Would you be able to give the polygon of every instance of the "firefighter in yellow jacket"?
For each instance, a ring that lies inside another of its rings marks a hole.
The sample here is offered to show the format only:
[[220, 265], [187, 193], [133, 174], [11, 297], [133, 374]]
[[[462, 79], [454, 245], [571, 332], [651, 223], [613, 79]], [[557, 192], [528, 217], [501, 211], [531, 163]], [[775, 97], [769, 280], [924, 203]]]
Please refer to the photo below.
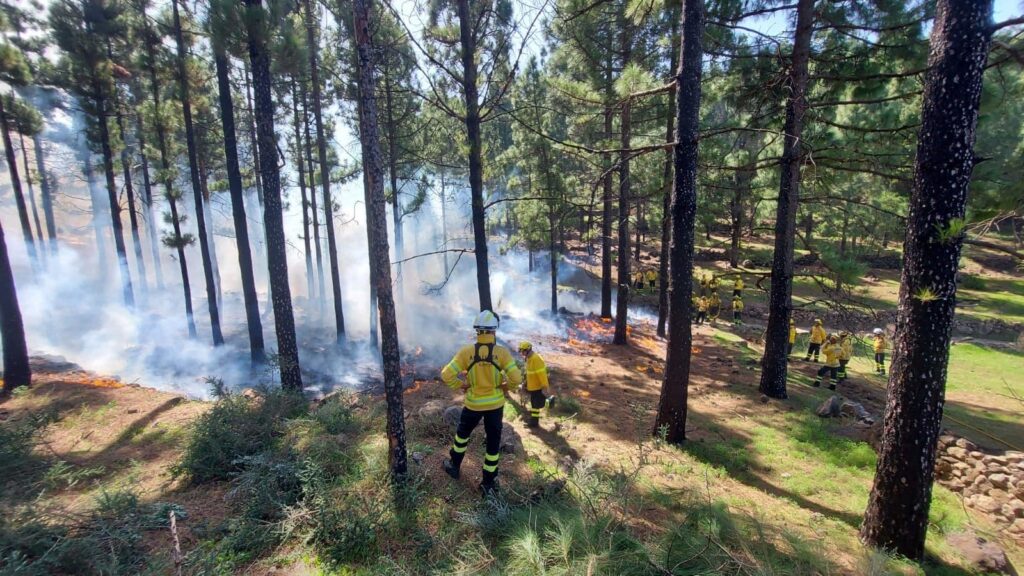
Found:
[[475, 343], [462, 347], [442, 370], [441, 377], [444, 383], [454, 390], [465, 391], [465, 403], [462, 411], [449, 457], [443, 464], [445, 472], [455, 479], [459, 478], [461, 464], [468, 446], [472, 431], [483, 419], [486, 436], [486, 442], [481, 489], [485, 497], [497, 490], [497, 477], [502, 429], [502, 415], [509, 384], [517, 388], [522, 383], [522, 375], [510, 351], [506, 348], [496, 344], [496, 333], [500, 319], [495, 313], [485, 309], [477, 316], [474, 326], [477, 335]]
[[811, 361], [813, 355], [813, 361], [818, 362], [822, 346], [827, 339], [827, 336], [821, 319], [815, 319], [810, 332], [810, 338], [809, 345], [805, 361]]
[[820, 387], [823, 377], [827, 376], [831, 378], [828, 388], [835, 391], [838, 378], [840, 348], [838, 335], [832, 334], [827, 340], [823, 346], [821, 351], [825, 356], [825, 364], [818, 370], [816, 379], [813, 384], [814, 387]]
[[538, 427], [543, 409], [552, 405], [555, 400], [555, 396], [548, 396], [549, 384], [548, 373], [545, 362], [541, 356], [535, 352], [531, 343], [524, 341], [519, 344], [518, 349], [525, 361], [525, 387], [530, 396], [530, 414], [528, 422], [528, 427]]
[[744, 303], [739, 295], [735, 295], [732, 300], [733, 322], [736, 324], [742, 324], [742, 313], [744, 309]]
[[795, 323], [795, 320], [791, 318], [789, 322], [788, 344], [787, 355], [791, 355], [796, 342], [797, 331]]
[[738, 276], [734, 281], [733, 286], [733, 297], [742, 297], [742, 293], [745, 286], [743, 281], [742, 276]]
[[847, 377], [846, 367], [852, 358], [853, 352], [853, 337], [848, 331], [842, 331], [839, 335], [839, 353], [838, 358], [839, 364], [837, 384], [844, 382]]
[[658, 279], [658, 271], [652, 268], [647, 271], [645, 275], [647, 283], [648, 288], [652, 289], [656, 287]]
[[885, 375], [885, 355], [887, 342], [884, 332], [881, 328], [875, 328], [873, 332], [873, 348], [876, 365], [876, 373], [879, 375]]

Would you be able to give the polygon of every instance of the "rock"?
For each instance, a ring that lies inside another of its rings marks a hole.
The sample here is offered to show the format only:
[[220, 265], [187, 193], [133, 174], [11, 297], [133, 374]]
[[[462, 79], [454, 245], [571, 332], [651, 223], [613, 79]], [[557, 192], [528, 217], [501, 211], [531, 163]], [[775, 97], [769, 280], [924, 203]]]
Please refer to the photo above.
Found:
[[509, 454], [521, 453], [523, 450], [523, 445], [522, 440], [515, 428], [505, 424], [502, 429], [502, 435], [501, 439], [500, 450], [502, 453]]
[[430, 400], [420, 407], [417, 413], [420, 418], [430, 421], [436, 421], [443, 418], [446, 407], [444, 402], [440, 400]]
[[966, 451], [970, 451], [977, 450], [977, 446], [972, 442], [964, 438], [959, 438], [954, 442], [957, 447], [965, 449]]
[[1024, 462], [1024, 453], [1013, 451], [1007, 451], [1004, 455], [1008, 462], [1015, 464], [1022, 462]]
[[983, 461], [987, 464], [991, 465], [994, 464], [1006, 467], [1005, 466], [1009, 463], [1007, 459], [1002, 456], [993, 455], [983, 456]]
[[952, 465], [948, 462], [944, 460], [937, 460], [935, 468], [935, 472], [936, 476], [940, 478], [944, 478], [950, 476], [953, 470]]
[[1008, 531], [1015, 534], [1019, 534], [1024, 533], [1024, 518], [1018, 518], [1014, 520], [1008, 529]]
[[981, 452], [977, 451], [972, 451], [967, 455], [971, 458], [977, 460], [983, 459], [985, 455]]
[[1001, 514], [1011, 520], [1019, 518], [1024, 518], [1024, 502], [1017, 499], [1012, 499], [1001, 507]]
[[816, 414], [820, 417], [840, 417], [841, 415], [842, 398], [838, 396], [834, 395], [821, 404], [816, 411]]
[[840, 406], [840, 412], [846, 416], [853, 417], [857, 420], [871, 425], [874, 421], [862, 404], [847, 400], [843, 400]]
[[988, 541], [971, 532], [950, 534], [947, 538], [948, 543], [975, 567], [984, 572], [995, 572], [1003, 574], [1010, 574], [1010, 566], [1005, 553], [997, 544]]
[[241, 392], [241, 396], [251, 399], [258, 399], [263, 396], [259, 392], [252, 388], [246, 388]]
[[967, 459], [967, 450], [961, 447], [954, 446], [947, 449], [947, 454], [957, 459], [962, 461]]
[[1003, 490], [997, 488], [993, 488], [986, 491], [987, 495], [994, 500], [1001, 506], [1009, 501], [1011, 497], [1008, 493]]
[[991, 514], [1001, 509], [1001, 504], [997, 503], [994, 499], [984, 494], [977, 494], [972, 497], [973, 507], [985, 513]]
[[995, 488], [1004, 489], [1008, 486], [1010, 477], [1004, 474], [1000, 473], [996, 473], [988, 476], [988, 480]]
[[443, 413], [442, 418], [444, 423], [448, 425], [453, 431], [457, 428], [461, 415], [462, 407], [455, 405], [446, 408]]
[[938, 440], [938, 444], [943, 447], [952, 445], [956, 442], [956, 437], [951, 435], [946, 434], [940, 436]]
[[762, 404], [767, 404], [770, 400], [770, 398], [766, 395], [762, 394], [759, 399]]
[[412, 459], [414, 463], [418, 465], [422, 463], [425, 457], [423, 453], [419, 452], [413, 452], [411, 456]]

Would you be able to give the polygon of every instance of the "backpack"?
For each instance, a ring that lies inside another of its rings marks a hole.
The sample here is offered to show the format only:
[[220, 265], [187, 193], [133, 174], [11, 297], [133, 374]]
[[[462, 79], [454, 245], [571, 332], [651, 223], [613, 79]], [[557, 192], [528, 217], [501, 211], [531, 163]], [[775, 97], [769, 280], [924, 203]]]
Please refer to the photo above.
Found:
[[[475, 343], [474, 356], [466, 370], [467, 375], [469, 374], [474, 366], [480, 363], [487, 363], [493, 365], [501, 374], [502, 368], [494, 361], [494, 349], [497, 344], [491, 343]], [[486, 350], [486, 355], [481, 354], [481, 350]]]

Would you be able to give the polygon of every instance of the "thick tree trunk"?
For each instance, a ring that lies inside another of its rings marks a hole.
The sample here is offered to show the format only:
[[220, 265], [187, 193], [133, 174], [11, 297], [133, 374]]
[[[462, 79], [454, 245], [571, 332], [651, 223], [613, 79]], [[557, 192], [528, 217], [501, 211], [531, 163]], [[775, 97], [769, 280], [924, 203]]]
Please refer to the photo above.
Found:
[[52, 200], [52, 191], [50, 185], [50, 179], [47, 172], [45, 164], [45, 153], [42, 138], [38, 133], [33, 136], [33, 145], [37, 171], [40, 177], [40, 182], [41, 200], [47, 231], [47, 237], [51, 253], [56, 254], [58, 249], [57, 238], [57, 232]]
[[956, 278], [962, 243], [961, 234], [944, 234], [964, 218], [969, 187], [975, 159], [973, 150], [983, 76], [990, 41], [993, 4], [991, 0], [939, 0], [932, 30], [928, 71], [925, 83], [913, 187], [910, 200], [892, 368], [875, 479], [860, 535], [867, 544], [916, 559], [923, 558], [938, 437], [940, 431], [957, 286]]
[[[659, 262], [659, 294], [657, 336], [667, 337], [667, 323], [670, 310], [669, 288], [671, 232], [672, 228], [671, 209], [673, 193], [675, 148], [666, 150], [662, 179], [663, 189], [663, 209], [661, 243]], [[673, 6], [672, 13], [672, 27], [670, 53], [670, 69], [674, 74], [678, 74], [679, 51], [674, 47], [680, 44], [679, 28], [680, 18], [675, 16], [680, 13]], [[668, 92], [669, 111], [666, 122], [666, 142], [671, 142], [675, 136], [675, 128], [674, 123], [676, 115], [674, 109], [676, 94], [675, 83]]]
[[765, 350], [759, 389], [766, 396], [782, 399], [787, 397], [786, 385], [788, 364], [788, 335], [791, 304], [796, 218], [799, 196], [802, 127], [804, 114], [807, 108], [806, 92], [808, 77], [808, 64], [813, 23], [814, 0], [798, 0], [797, 22], [789, 81], [790, 96], [786, 108], [785, 135], [781, 169], [780, 191], [777, 206], [774, 249], [769, 304], [769, 316], [765, 339]]
[[[156, 52], [153, 43], [145, 42], [147, 55], [145, 67], [150, 80], [150, 84], [154, 105], [154, 123], [160, 156], [161, 175], [170, 212], [173, 233], [172, 244], [177, 253], [182, 284], [189, 337], [195, 339], [197, 335], [191, 298], [191, 291], [187, 263], [177, 207], [177, 198], [170, 174], [171, 166], [169, 158], [166, 129], [161, 116], [161, 87], [156, 69]], [[148, 17], [143, 10], [141, 15], [147, 38], [151, 36]]]
[[370, 258], [375, 262], [373, 283], [378, 290], [378, 305], [381, 321], [383, 369], [387, 410], [387, 433], [389, 449], [388, 453], [392, 479], [397, 482], [404, 482], [407, 471], [407, 460], [398, 330], [392, 289], [383, 180], [383, 170], [377, 125], [373, 55], [370, 37], [369, 0], [354, 0], [354, 23], [359, 69], [360, 128], [363, 160], [369, 180], [369, 195], [372, 206], [367, 226], [370, 231]]
[[325, 279], [320, 234], [320, 227], [317, 203], [317, 196], [314, 163], [312, 157], [312, 141], [309, 128], [308, 100], [305, 82], [300, 82], [300, 90], [303, 107], [303, 129], [305, 141], [303, 146], [309, 175], [309, 189], [311, 206], [314, 248], [317, 272], [318, 309], [322, 315], [325, 302]]
[[293, 115], [293, 126], [295, 141], [295, 150], [302, 208], [303, 232], [303, 239], [306, 270], [307, 300], [311, 301], [315, 298], [314, 281], [314, 273], [311, 249], [310, 211], [310, 203], [307, 198], [305, 172], [305, 164], [303, 158], [303, 149], [298, 108], [298, 93], [294, 76], [291, 80], [292, 109]]
[[466, 107], [465, 121], [469, 148], [469, 170], [471, 193], [472, 219], [479, 301], [480, 310], [491, 310], [492, 306], [489, 276], [485, 214], [483, 203], [483, 178], [482, 149], [477, 78], [476, 45], [477, 32], [474, 27], [474, 21], [470, 12], [470, 0], [457, 0], [463, 77], [462, 85]]
[[138, 221], [138, 214], [136, 209], [135, 192], [131, 171], [132, 162], [127, 142], [127, 134], [124, 128], [124, 122], [119, 103], [115, 100], [114, 105], [116, 109], [115, 116], [117, 126], [122, 145], [120, 156], [125, 187], [125, 194], [128, 204], [129, 220], [133, 242], [134, 253], [137, 264], [140, 289], [144, 290], [146, 286], [147, 276]]
[[0, 223], [0, 342], [3, 348], [3, 384], [2, 393], [6, 395], [19, 386], [28, 386], [32, 382], [24, 327], [3, 229]]
[[210, 243], [207, 232], [206, 219], [193, 125], [190, 96], [186, 64], [187, 54], [179, 15], [178, 0], [171, 0], [177, 53], [176, 60], [180, 95], [188, 156], [191, 181], [195, 206], [195, 214], [207, 296], [213, 342], [215, 346], [223, 345], [224, 341], [221, 331], [217, 292], [211, 256]]
[[3, 105], [3, 98], [0, 96], [0, 132], [2, 136], [11, 182], [27, 252], [34, 268], [38, 263], [34, 237], [25, 200], [23, 195], [20, 178], [15, 155], [9, 132], [7, 115]]
[[254, 105], [258, 135], [258, 150], [261, 157], [262, 178], [264, 187], [265, 217], [268, 246], [268, 267], [272, 293], [282, 388], [301, 392], [302, 384], [288, 274], [286, 243], [283, 226], [280, 186], [280, 175], [277, 163], [277, 155], [269, 48], [264, 33], [267, 15], [260, 0], [246, 0], [247, 18], [248, 46], [253, 75]]
[[[631, 190], [629, 152], [620, 152], [619, 183], [618, 246], [618, 282], [616, 302], [615, 328], [612, 343], [620, 345], [628, 344], [628, 325], [627, 321], [631, 279], [629, 223]], [[631, 105], [627, 102], [623, 107], [621, 115], [621, 134], [620, 147], [624, 150], [630, 149], [631, 131], [630, 123]]]
[[[601, 278], [602, 282], [601, 293], [601, 318], [608, 320], [612, 319], [612, 253], [613, 211], [611, 153], [606, 153], [602, 165], [605, 171], [603, 182], [602, 231]], [[606, 108], [604, 116], [604, 132], [606, 141], [610, 141], [612, 134], [612, 112], [611, 108]]]
[[330, 188], [330, 170], [327, 158], [326, 134], [323, 122], [321, 94], [318, 65], [318, 45], [314, 25], [311, 0], [304, 0], [305, 10], [305, 20], [312, 91], [312, 103], [314, 114], [319, 162], [319, 170], [324, 208], [325, 222], [328, 244], [328, 255], [333, 291], [333, 302], [336, 324], [336, 339], [340, 344], [345, 338], [345, 331], [337, 248], [334, 228], [333, 203]]
[[134, 297], [131, 276], [128, 266], [121, 213], [121, 208], [118, 200], [113, 161], [113, 154], [110, 142], [110, 137], [106, 114], [106, 99], [98, 80], [94, 78], [93, 84], [94, 98], [94, 104], [99, 115], [98, 122], [100, 140], [112, 227], [121, 279], [123, 296], [125, 304], [130, 307], [134, 306]]
[[657, 435], [664, 431], [666, 440], [671, 443], [680, 443], [685, 440], [689, 380], [692, 345], [691, 321], [694, 236], [697, 196], [696, 192], [698, 160], [699, 116], [701, 92], [704, 22], [703, 0], [683, 0], [682, 31], [679, 65], [676, 75], [676, 85], [687, 88], [678, 92], [676, 107], [678, 131], [673, 157], [674, 169], [673, 200], [671, 209], [672, 237], [670, 277], [662, 280], [671, 282], [671, 310], [665, 369], [657, 416], [653, 432]]
[[229, 73], [229, 65], [226, 51], [215, 42], [214, 53], [225, 155], [225, 161], [231, 200], [239, 267], [250, 343], [251, 358], [253, 365], [262, 364], [265, 359], [264, 341], [257, 294], [256, 290], [241, 176], [238, 157], [236, 129]]

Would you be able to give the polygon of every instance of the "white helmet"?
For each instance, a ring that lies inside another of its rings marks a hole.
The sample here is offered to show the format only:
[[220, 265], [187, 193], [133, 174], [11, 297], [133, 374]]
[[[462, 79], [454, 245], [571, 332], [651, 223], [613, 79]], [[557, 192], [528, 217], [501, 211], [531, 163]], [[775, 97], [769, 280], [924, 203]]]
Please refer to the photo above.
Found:
[[494, 331], [499, 327], [500, 317], [490, 310], [483, 310], [478, 315], [474, 323], [474, 329], [479, 330]]
[[876, 328], [873, 330], [873, 334], [878, 335], [879, 335], [883, 334], [883, 330], [880, 328]]

